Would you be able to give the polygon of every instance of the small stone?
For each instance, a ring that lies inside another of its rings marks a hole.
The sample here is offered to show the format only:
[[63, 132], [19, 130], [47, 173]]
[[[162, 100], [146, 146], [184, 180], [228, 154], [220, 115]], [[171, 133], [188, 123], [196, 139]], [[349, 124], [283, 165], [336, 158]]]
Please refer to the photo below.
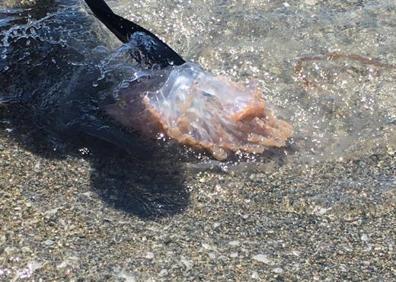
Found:
[[208, 244], [204, 243], [202, 243], [202, 247], [207, 250], [210, 250], [215, 249], [213, 247]]
[[55, 209], [50, 209], [44, 212], [44, 215], [47, 216], [53, 216], [57, 213], [60, 208], [53, 208]]
[[30, 261], [25, 268], [17, 272], [16, 277], [14, 280], [19, 280], [29, 278], [32, 276], [35, 271], [43, 267], [44, 264], [40, 262], [36, 261]]
[[35, 165], [33, 170], [37, 173], [41, 171], [41, 163], [39, 160]]
[[238, 257], [238, 253], [236, 252], [232, 253], [230, 255], [231, 258], [235, 258]]
[[45, 241], [44, 240], [44, 244], [48, 246], [50, 246], [54, 244], [54, 241], [49, 239]]
[[6, 237], [5, 235], [1, 235], [0, 238], [0, 245], [5, 243], [7, 238]]
[[251, 276], [251, 278], [256, 280], [260, 280], [260, 276], [259, 276], [258, 272], [254, 271]]
[[228, 244], [233, 247], [236, 247], [240, 245], [240, 242], [236, 240], [234, 241], [230, 241]]
[[80, 258], [72, 256], [65, 259], [65, 260], [56, 266], [56, 268], [60, 269], [68, 267], [68, 266], [77, 267], [79, 259]]
[[312, 6], [317, 4], [319, 2], [316, 0], [305, 0], [305, 3], [308, 5]]
[[82, 196], [88, 197], [88, 198], [93, 196], [93, 193], [89, 191], [87, 192], [81, 193]]
[[16, 248], [12, 247], [7, 247], [4, 249], [4, 253], [8, 255], [8, 256], [15, 252], [16, 250]]
[[330, 208], [326, 209], [328, 208], [325, 208], [317, 206], [316, 208], [315, 206], [313, 213], [314, 211], [314, 214], [318, 216], [322, 216], [322, 215], [326, 214], [326, 212], [330, 210]]
[[279, 274], [283, 273], [283, 269], [281, 268], [274, 268], [273, 271], [274, 273]]
[[155, 255], [153, 254], [155, 253], [149, 252], [146, 253], [146, 258], [151, 260], [154, 259]]
[[117, 274], [118, 278], [122, 278], [124, 282], [135, 282], [137, 281], [136, 277], [133, 273], [129, 272], [124, 269], [118, 269], [117, 272], [118, 272]]
[[297, 257], [299, 257], [301, 254], [301, 252], [296, 250], [294, 250], [290, 253], [293, 255]]
[[209, 247], [211, 246], [205, 243], [202, 243], [202, 247], [207, 250], [211, 250], [213, 248]]
[[23, 253], [27, 253], [31, 251], [31, 249], [29, 247], [25, 246], [21, 248], [21, 250]]
[[214, 259], [216, 258], [216, 254], [212, 252], [208, 254], [209, 258]]
[[159, 274], [160, 277], [163, 277], [168, 275], [168, 270], [164, 269], [162, 269]]
[[259, 262], [265, 263], [266, 264], [270, 264], [271, 262], [271, 260], [267, 257], [268, 256], [263, 254], [259, 254], [257, 255], [256, 255], [252, 258], [255, 260]]
[[190, 260], [189, 260], [182, 256], [180, 262], [181, 260], [181, 263], [185, 266], [187, 270], [190, 270], [192, 268], [193, 264], [194, 263]]
[[363, 234], [361, 237], [361, 239], [363, 242], [367, 242], [369, 239], [368, 235], [367, 234]]

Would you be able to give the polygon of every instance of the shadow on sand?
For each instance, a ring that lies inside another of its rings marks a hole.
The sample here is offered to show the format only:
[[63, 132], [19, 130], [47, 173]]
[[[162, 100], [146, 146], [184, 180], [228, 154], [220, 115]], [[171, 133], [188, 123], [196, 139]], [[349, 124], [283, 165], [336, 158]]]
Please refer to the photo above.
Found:
[[[63, 159], [69, 156], [77, 158], [84, 157], [91, 164], [91, 189], [100, 196], [109, 206], [144, 219], [154, 219], [159, 217], [170, 216], [183, 212], [189, 203], [189, 194], [184, 185], [184, 175], [181, 162], [168, 152], [164, 152], [157, 144], [149, 143], [144, 144], [151, 153], [144, 157], [137, 151], [135, 157], [133, 151], [127, 153], [111, 144], [90, 137], [74, 136], [67, 136], [66, 140], [59, 141], [58, 137], [48, 135], [48, 131], [38, 128], [31, 119], [27, 109], [18, 105], [4, 107], [0, 105], [0, 121], [10, 121], [11, 125], [0, 123], [0, 130], [4, 130], [8, 126], [12, 126], [14, 130], [10, 135], [13, 142], [17, 142], [20, 146], [38, 156], [49, 159]], [[89, 154], [82, 156], [78, 149], [89, 147]], [[140, 140], [136, 137], [136, 142], [145, 142]]]
[[[91, 20], [80, 9], [78, 2], [70, 0], [71, 7], [41, 19], [42, 15], [31, 14], [36, 10], [0, 10], [0, 19], [4, 18], [4, 24], [0, 26], [0, 40], [7, 43], [0, 46], [2, 57], [0, 61], [0, 121], [9, 121], [14, 130], [10, 135], [12, 139], [25, 149], [46, 159], [62, 159], [68, 156], [80, 158], [79, 148], [88, 147], [91, 154], [84, 156], [91, 164], [91, 187], [106, 203], [115, 208], [143, 218], [154, 218], [173, 215], [183, 211], [188, 206], [189, 194], [183, 185], [184, 177], [182, 163], [177, 161], [173, 153], [165, 152], [155, 143], [140, 139], [133, 134], [129, 134], [103, 118], [98, 109], [99, 89], [106, 91], [106, 86], [96, 88], [92, 85], [99, 75], [95, 63], [91, 63], [86, 54], [101, 43], [91, 30]], [[4, 130], [8, 125], [0, 122], [0, 130]], [[36, 23], [27, 19], [40, 18]], [[48, 5], [47, 9], [55, 9], [52, 5]], [[118, 142], [119, 146], [111, 145]]]

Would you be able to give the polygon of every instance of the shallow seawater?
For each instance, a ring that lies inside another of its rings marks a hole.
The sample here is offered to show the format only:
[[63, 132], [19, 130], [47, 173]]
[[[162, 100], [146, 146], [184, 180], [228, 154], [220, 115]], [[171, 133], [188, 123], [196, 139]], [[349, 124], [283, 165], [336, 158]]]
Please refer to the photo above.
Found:
[[[291, 150], [285, 149], [297, 162], [336, 159], [346, 155], [363, 154], [377, 147], [387, 147], [390, 152], [394, 151], [396, 110], [395, 79], [394, 23], [386, 18], [394, 17], [394, 5], [389, 1], [359, 2], [353, 1], [340, 4], [322, 4], [312, 1], [291, 3], [280, 1], [249, 1], [249, 5], [241, 5], [237, 2], [197, 1], [187, 3], [150, 1], [137, 3], [126, 1], [109, 1], [117, 13], [134, 20], [154, 31], [187, 59], [194, 61], [216, 74], [224, 74], [237, 81], [256, 80], [261, 87], [268, 103], [276, 110], [278, 115], [291, 122], [296, 130], [290, 144]], [[7, 47], [9, 39], [24, 38], [41, 39], [56, 47], [65, 46], [79, 53], [85, 60], [56, 62], [57, 57], [52, 59], [61, 69], [63, 64], [92, 64], [101, 65], [108, 57], [113, 58], [112, 51], [117, 44], [115, 39], [97, 23], [92, 23], [87, 17], [80, 3], [72, 1], [65, 5], [58, 4], [60, 10], [51, 12], [46, 17], [38, 19], [30, 18], [26, 23], [2, 29], [2, 45]], [[127, 53], [111, 66], [111, 70], [122, 67], [122, 74], [117, 74], [115, 83], [121, 83], [136, 76], [136, 68], [128, 63]], [[2, 26], [13, 20], [17, 25], [16, 15], [23, 19], [24, 11], [9, 9], [4, 11]], [[355, 55], [375, 59], [379, 64], [370, 64], [349, 56]], [[325, 56], [331, 52], [337, 52], [346, 56], [333, 60]], [[2, 47], [2, 58], [7, 59], [7, 48]], [[29, 46], [22, 60], [29, 61]], [[324, 56], [315, 60], [303, 60], [311, 56]], [[10, 66], [2, 65], [3, 69], [9, 70]], [[306, 81], [314, 82], [307, 86]], [[297, 64], [301, 68], [296, 71]]]
[[[242, 82], [255, 81], [260, 87], [267, 102], [277, 115], [294, 126], [294, 135], [285, 148], [271, 150], [261, 155], [242, 155], [225, 162], [214, 161], [205, 153], [178, 147], [166, 140], [158, 140], [153, 155], [141, 160], [105, 144], [96, 145], [85, 139], [75, 148], [65, 149], [70, 136], [59, 136], [65, 122], [52, 105], [66, 104], [64, 115], [92, 120], [96, 105], [91, 109], [82, 108], [69, 99], [78, 96], [114, 93], [141, 72], [115, 37], [93, 17], [80, 0], [54, 0], [37, 7], [16, 7], [10, 1], [0, 2], [0, 100], [16, 95], [21, 97], [44, 93], [49, 111], [32, 120], [24, 108], [15, 110], [0, 105], [0, 196], [4, 196], [3, 227], [11, 233], [0, 238], [0, 279], [27, 278], [40, 271], [48, 271], [40, 276], [61, 280], [68, 276], [98, 279], [156, 279], [160, 272], [170, 279], [184, 275], [190, 279], [235, 280], [245, 281], [258, 276], [269, 280], [276, 277], [312, 279], [304, 267], [321, 249], [329, 261], [344, 251], [340, 264], [312, 266], [319, 281], [329, 277], [347, 279], [352, 276], [336, 276], [351, 260], [348, 256], [350, 238], [366, 238], [366, 233], [374, 232], [381, 248], [367, 240], [352, 257], [382, 258], [384, 253], [392, 253], [395, 243], [387, 220], [394, 223], [396, 132], [396, 6], [393, 0], [305, 1], [217, 1], [213, 0], [173, 1], [107, 1], [117, 13], [140, 24], [155, 33], [186, 59], [198, 63], [211, 72]], [[374, 260], [375, 269], [364, 263], [350, 271], [357, 275], [365, 268], [368, 277], [390, 280], [389, 268]], [[204, 272], [214, 256], [224, 263], [209, 274]], [[369, 218], [373, 213], [382, 229], [372, 231]], [[228, 249], [239, 244], [244, 248], [230, 251], [233, 257], [229, 260]], [[18, 234], [26, 234], [22, 241], [12, 239]], [[144, 220], [164, 216], [161, 222]], [[343, 238], [347, 228], [354, 236]], [[333, 244], [332, 232], [341, 242]], [[255, 268], [257, 261], [264, 262], [264, 267]], [[196, 276], [193, 264], [203, 276]], [[106, 266], [105, 270], [97, 268], [102, 263]], [[324, 267], [329, 276], [322, 276]], [[231, 275], [223, 274], [225, 268]]]
[[[158, 2], [144, 2], [132, 5], [125, 3], [118, 8], [120, 13], [133, 17], [143, 23], [150, 25], [179, 51], [216, 73], [225, 74], [237, 80], [257, 80], [262, 87], [266, 99], [277, 109], [279, 114], [295, 126], [295, 134], [292, 144], [297, 162], [305, 160], [318, 161], [341, 158], [345, 156], [364, 154], [379, 146], [387, 147], [391, 152], [395, 150], [395, 119], [396, 115], [395, 74], [395, 29], [391, 19], [395, 12], [392, 1], [350, 1], [342, 3], [311, 1], [298, 1], [289, 3], [284, 1], [250, 1], [245, 6], [233, 1], [221, 3], [217, 1], [165, 4]], [[295, 72], [295, 68], [301, 58], [336, 52], [347, 55], [358, 55], [379, 60], [385, 65], [371, 65], [361, 61], [344, 57], [333, 61], [326, 58], [302, 62], [302, 73]], [[315, 82], [313, 87], [305, 87], [300, 76], [306, 76], [307, 80]], [[133, 12], [146, 9], [153, 12], [138, 15]]]

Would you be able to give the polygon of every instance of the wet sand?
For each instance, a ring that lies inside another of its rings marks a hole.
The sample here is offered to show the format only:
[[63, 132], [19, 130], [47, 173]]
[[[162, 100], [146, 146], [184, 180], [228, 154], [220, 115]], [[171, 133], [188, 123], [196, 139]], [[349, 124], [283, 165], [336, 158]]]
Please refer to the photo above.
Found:
[[[14, 132], [7, 132], [3, 124], [0, 139], [1, 198], [0, 275], [4, 280], [27, 278], [31, 280], [61, 280], [68, 279], [128, 281], [187, 280], [247, 281], [258, 280], [364, 280], [369, 279], [390, 281], [395, 278], [396, 198], [395, 168], [396, 164], [394, 155], [384, 150], [354, 159], [348, 159], [298, 167], [271, 162], [238, 166], [227, 170], [209, 169], [197, 169], [194, 165], [183, 164], [182, 173], [168, 172], [173, 165], [166, 160], [150, 163], [133, 164], [120, 155], [106, 158], [99, 156], [68, 156], [64, 159], [53, 158], [47, 151], [41, 152], [39, 146], [34, 153], [12, 141]], [[173, 174], [171, 182], [144, 179], [143, 166], [151, 167], [159, 175]], [[154, 185], [173, 185], [172, 195], [161, 192], [157, 198], [152, 197]], [[142, 213], [143, 206], [152, 204], [147, 199], [157, 202], [149, 215]], [[127, 174], [129, 165], [131, 175], [117, 186], [117, 176]], [[135, 195], [142, 201], [123, 202], [123, 198]], [[173, 215], [162, 217], [168, 208]], [[183, 188], [173, 188], [178, 181]], [[144, 199], [143, 193], [152, 195]], [[25, 143], [30, 141], [27, 132]]]
[[[396, 137], [392, 120], [380, 130], [385, 133], [376, 139], [366, 138], [350, 150], [310, 161], [302, 161], [306, 155], [290, 151], [286, 156], [269, 156], [257, 162], [242, 161], [232, 165], [168, 155], [158, 152], [144, 161], [100, 144], [90, 153], [81, 148], [59, 148], [56, 152], [27, 122], [4, 107], [0, 107], [0, 280], [8, 281], [31, 280], [155, 281], [240, 281], [361, 280], [390, 281], [396, 280]], [[230, 54], [201, 50], [199, 60], [205, 65], [238, 77], [257, 74], [253, 69], [262, 68], [269, 73], [263, 78], [275, 96], [295, 84], [284, 78], [282, 72], [291, 68], [289, 62], [272, 61], [265, 65], [247, 65], [235, 73], [230, 65], [244, 56], [242, 51]], [[385, 44], [382, 51], [390, 55], [389, 61], [394, 63], [394, 52]], [[382, 93], [394, 90], [395, 82], [390, 80], [388, 88], [378, 91]], [[318, 1], [306, 1], [309, 8]], [[389, 95], [387, 102], [391, 106], [393, 96]], [[284, 52], [280, 49], [271, 51], [276, 54]]]

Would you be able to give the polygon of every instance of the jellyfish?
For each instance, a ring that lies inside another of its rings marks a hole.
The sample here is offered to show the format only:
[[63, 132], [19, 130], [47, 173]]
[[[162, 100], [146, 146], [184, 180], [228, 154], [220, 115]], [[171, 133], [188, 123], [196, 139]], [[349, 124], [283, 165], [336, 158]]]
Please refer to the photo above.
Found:
[[279, 148], [285, 146], [293, 131], [291, 125], [285, 121], [276, 117], [265, 101], [261, 92], [255, 83], [239, 84], [230, 80], [223, 76], [216, 76], [195, 63], [187, 62], [154, 34], [140, 26], [113, 13], [105, 1], [85, 0], [97, 18], [103, 23], [123, 42], [131, 46], [130, 53], [141, 67], [146, 70], [127, 87], [121, 90], [114, 102], [104, 106], [105, 112], [114, 119], [125, 127], [149, 137], [154, 137], [163, 134], [180, 143], [191, 147], [208, 151], [215, 159], [224, 160], [232, 153], [242, 152], [253, 153], [261, 153], [270, 148]]

